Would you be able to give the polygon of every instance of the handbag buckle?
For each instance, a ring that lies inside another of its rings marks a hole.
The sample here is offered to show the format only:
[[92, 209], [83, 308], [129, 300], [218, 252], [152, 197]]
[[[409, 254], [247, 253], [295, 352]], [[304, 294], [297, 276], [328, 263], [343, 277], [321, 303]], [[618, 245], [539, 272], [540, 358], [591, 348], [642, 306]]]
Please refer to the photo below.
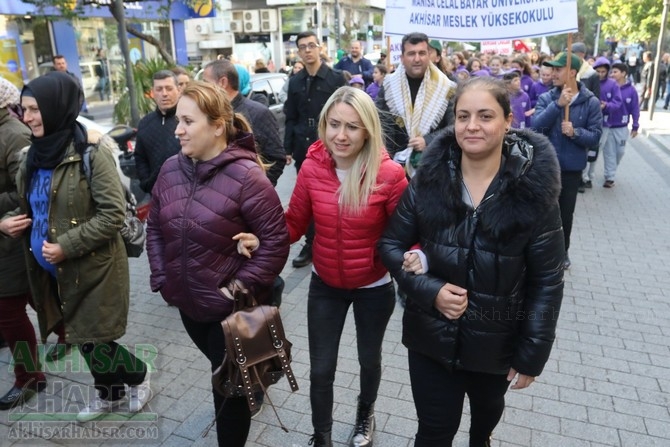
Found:
[[274, 348], [277, 349], [281, 349], [283, 346], [283, 341], [280, 339], [276, 339], [273, 344]]
[[247, 360], [246, 356], [242, 355], [236, 358], [237, 363], [241, 365], [244, 365], [247, 361]]

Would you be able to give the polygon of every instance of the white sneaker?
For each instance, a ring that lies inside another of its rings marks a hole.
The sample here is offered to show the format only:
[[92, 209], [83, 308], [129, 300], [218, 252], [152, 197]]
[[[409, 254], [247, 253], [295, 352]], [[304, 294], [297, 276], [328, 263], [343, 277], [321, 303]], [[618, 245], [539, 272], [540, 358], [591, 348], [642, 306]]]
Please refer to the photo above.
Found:
[[147, 403], [151, 399], [152, 395], [150, 384], [150, 373], [147, 369], [146, 375], [144, 380], [141, 384], [134, 386], [129, 386], [129, 411], [132, 413], [136, 413], [140, 411]]
[[87, 422], [95, 419], [105, 414], [112, 412], [114, 409], [119, 407], [125, 400], [124, 398], [114, 401], [109, 401], [100, 398], [96, 392], [94, 399], [81, 411], [78, 414], [76, 418], [78, 422]]

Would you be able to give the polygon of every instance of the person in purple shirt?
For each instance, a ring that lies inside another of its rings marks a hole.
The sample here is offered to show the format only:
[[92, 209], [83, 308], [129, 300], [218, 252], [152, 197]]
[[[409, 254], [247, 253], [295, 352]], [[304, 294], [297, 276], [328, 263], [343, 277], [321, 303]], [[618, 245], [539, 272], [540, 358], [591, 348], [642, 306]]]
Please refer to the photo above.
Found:
[[376, 64], [373, 70], [373, 81], [366, 89], [366, 93], [374, 100], [377, 96], [380, 89], [383, 84], [384, 78], [388, 72], [388, 68], [382, 64]]
[[630, 118], [632, 118], [632, 128], [630, 134], [630, 138], [634, 138], [638, 135], [640, 108], [638, 92], [628, 79], [628, 66], [624, 63], [616, 63], [612, 65], [610, 75], [611, 79], [615, 81], [620, 89], [623, 105], [620, 109], [610, 112], [608, 117], [611, 139], [613, 140], [611, 145], [606, 147], [603, 153], [605, 169], [605, 187], [613, 187], [616, 171], [625, 151], [625, 147], [628, 139], [628, 126]]
[[527, 94], [528, 94], [533, 83], [534, 82], [531, 75], [532, 71], [530, 65], [527, 60], [522, 57], [514, 58], [510, 63], [510, 70], [518, 70], [521, 74], [521, 89]]
[[528, 94], [531, 102], [531, 107], [534, 108], [540, 95], [546, 92], [553, 87], [552, 77], [553, 75], [553, 70], [551, 67], [543, 66], [540, 69], [540, 79], [533, 83]]
[[489, 59], [488, 66], [487, 65], [490, 75], [496, 78], [501, 79], [504, 73], [502, 68], [503, 62], [502, 57], [495, 55]]
[[530, 127], [530, 117], [531, 113], [530, 98], [521, 88], [521, 74], [516, 70], [512, 70], [504, 75], [503, 78], [509, 94], [513, 118], [511, 128], [522, 129]]
[[[627, 126], [621, 126], [621, 118], [620, 117], [624, 110], [619, 86], [615, 80], [609, 78], [610, 64], [609, 60], [605, 57], [599, 57], [593, 65], [600, 79], [600, 100], [603, 119], [602, 133], [599, 144], [599, 151], [604, 155], [605, 173], [605, 179], [603, 187], [610, 188], [614, 186], [614, 176], [616, 169], [616, 158], [617, 148], [627, 137]], [[595, 161], [589, 163], [583, 174], [583, 178], [584, 182], [592, 180], [595, 169]], [[614, 172], [611, 170], [614, 165]]]

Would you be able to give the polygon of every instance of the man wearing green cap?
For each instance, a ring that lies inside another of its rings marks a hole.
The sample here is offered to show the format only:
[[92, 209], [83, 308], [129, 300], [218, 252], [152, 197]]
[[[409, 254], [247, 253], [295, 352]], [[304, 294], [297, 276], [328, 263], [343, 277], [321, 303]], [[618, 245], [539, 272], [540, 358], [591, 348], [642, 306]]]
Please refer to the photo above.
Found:
[[[531, 123], [533, 129], [547, 136], [555, 148], [561, 169], [561, 178], [562, 186], [559, 198], [559, 203], [563, 225], [566, 252], [564, 264], [564, 268], [570, 268], [570, 261], [568, 254], [573, 217], [582, 171], [586, 166], [588, 149], [598, 145], [602, 132], [602, 115], [599, 99], [581, 83], [575, 79], [582, 63], [576, 55], [572, 54], [570, 60], [570, 70], [567, 69], [568, 54], [560, 53], [551, 61], [545, 61], [543, 65], [553, 67], [553, 88], [539, 97]], [[565, 107], [569, 108], [569, 118], [565, 120]]]

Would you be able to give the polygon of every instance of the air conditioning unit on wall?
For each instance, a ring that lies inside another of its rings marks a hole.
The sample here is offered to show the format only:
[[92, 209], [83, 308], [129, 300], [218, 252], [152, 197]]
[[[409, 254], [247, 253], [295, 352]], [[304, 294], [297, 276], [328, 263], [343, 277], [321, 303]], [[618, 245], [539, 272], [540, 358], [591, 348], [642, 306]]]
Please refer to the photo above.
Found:
[[277, 10], [273, 9], [261, 9], [260, 12], [260, 28], [261, 32], [273, 32], [277, 31], [278, 27], [277, 14]]
[[246, 10], [243, 14], [243, 18], [244, 32], [248, 33], [253, 32], [260, 32], [259, 10]]
[[231, 20], [230, 23], [230, 31], [234, 33], [242, 33], [244, 30], [243, 25], [243, 21], [241, 20]]
[[195, 26], [195, 30], [198, 34], [205, 35], [209, 34], [209, 28], [207, 24], [199, 24]]

